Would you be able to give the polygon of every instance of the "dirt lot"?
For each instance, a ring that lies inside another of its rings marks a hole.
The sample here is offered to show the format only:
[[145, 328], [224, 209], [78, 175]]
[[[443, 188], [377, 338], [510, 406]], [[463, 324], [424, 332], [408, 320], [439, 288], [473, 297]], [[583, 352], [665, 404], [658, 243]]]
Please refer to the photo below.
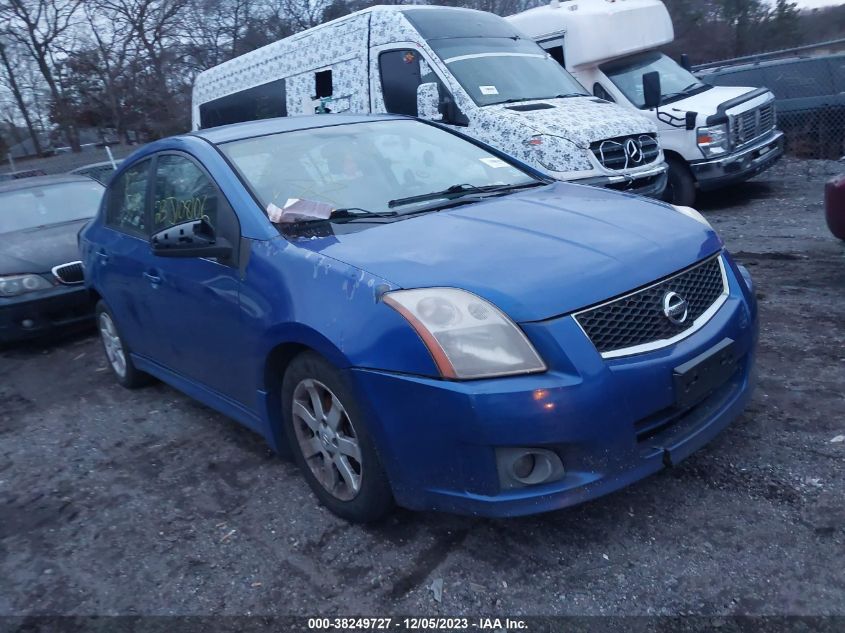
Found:
[[[259, 437], [161, 384], [133, 393], [118, 387], [107, 371], [96, 339], [85, 336], [43, 346], [20, 347], [0, 353], [0, 614], [511, 614], [845, 614], [845, 442], [830, 441], [845, 433], [845, 245], [826, 233], [821, 206], [823, 180], [845, 169], [842, 163], [790, 160], [749, 184], [707, 198], [700, 204], [738, 258], [750, 268], [759, 287], [762, 320], [758, 391], [747, 413], [711, 445], [676, 468], [602, 500], [550, 515], [505, 522], [399, 511], [385, 526], [351, 527], [318, 507], [294, 466], [273, 456]], [[433, 596], [442, 581], [441, 602]]]

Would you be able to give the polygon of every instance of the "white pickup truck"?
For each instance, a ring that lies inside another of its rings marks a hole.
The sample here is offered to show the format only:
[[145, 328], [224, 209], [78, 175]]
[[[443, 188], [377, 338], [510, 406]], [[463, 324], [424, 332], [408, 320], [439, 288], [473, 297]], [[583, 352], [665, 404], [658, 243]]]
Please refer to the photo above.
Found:
[[711, 190], [748, 179], [769, 168], [783, 155], [783, 133], [777, 129], [774, 96], [768, 89], [747, 87], [716, 87], [705, 84], [658, 49], [674, 40], [674, 28], [668, 11], [661, 0], [553, 0], [548, 4], [506, 18], [511, 24], [536, 41], [596, 96], [650, 115], [656, 121], [669, 169], [669, 181], [665, 197], [676, 204], [689, 205], [694, 203], [697, 191]]

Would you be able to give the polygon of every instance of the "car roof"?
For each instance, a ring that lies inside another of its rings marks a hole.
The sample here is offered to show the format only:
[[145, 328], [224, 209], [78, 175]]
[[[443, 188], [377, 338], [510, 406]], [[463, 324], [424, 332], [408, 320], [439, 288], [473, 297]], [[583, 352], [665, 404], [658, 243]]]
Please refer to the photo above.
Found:
[[389, 120], [405, 120], [411, 118], [399, 115], [388, 115], [320, 114], [322, 115], [283, 117], [238, 123], [212, 128], [203, 129], [190, 134], [204, 138], [214, 144], [278, 133], [320, 128], [340, 125]]
[[0, 193], [26, 189], [42, 186], [78, 182], [98, 182], [89, 177], [71, 174], [61, 174], [59, 175], [36, 176], [15, 180], [0, 182]]

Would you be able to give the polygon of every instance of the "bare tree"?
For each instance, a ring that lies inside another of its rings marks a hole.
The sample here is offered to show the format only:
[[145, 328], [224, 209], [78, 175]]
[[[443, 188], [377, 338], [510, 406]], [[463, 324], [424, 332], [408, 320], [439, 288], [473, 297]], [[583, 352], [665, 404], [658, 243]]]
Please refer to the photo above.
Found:
[[7, 21], [6, 36], [22, 44], [36, 64], [48, 87], [53, 104], [55, 120], [73, 151], [80, 151], [77, 127], [69, 116], [65, 97], [56, 66], [55, 54], [60, 46], [62, 40], [75, 25], [76, 16], [82, 0], [1, 0], [0, 5], [0, 19]]
[[4, 82], [11, 92], [15, 100], [18, 110], [23, 118], [28, 132], [32, 141], [34, 150], [36, 154], [41, 155], [43, 151], [41, 145], [40, 140], [33, 124], [28, 105], [26, 102], [13, 65], [10, 61], [7, 53], [6, 46], [0, 41], [0, 61], [5, 72]]
[[331, 4], [330, 0], [273, 0], [273, 10], [278, 20], [286, 20], [298, 31], [314, 27], [323, 22], [323, 16], [325, 12]]
[[183, 75], [181, 65], [189, 24], [186, 16], [190, 15], [191, 0], [96, 0], [99, 6], [115, 24], [128, 30], [135, 44], [137, 54], [131, 59], [130, 70], [135, 76], [135, 95], [139, 97], [138, 104], [146, 105], [147, 111], [146, 123], [150, 134], [154, 136], [181, 131], [188, 117], [184, 96], [189, 89], [191, 78]]

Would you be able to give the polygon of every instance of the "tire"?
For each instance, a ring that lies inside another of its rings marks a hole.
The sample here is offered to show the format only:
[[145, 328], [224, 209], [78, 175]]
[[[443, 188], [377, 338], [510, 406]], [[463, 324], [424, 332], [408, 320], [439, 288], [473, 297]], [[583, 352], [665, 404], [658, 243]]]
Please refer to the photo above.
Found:
[[693, 206], [696, 199], [696, 185], [695, 180], [689, 168], [684, 161], [673, 156], [669, 156], [665, 159], [669, 167], [667, 187], [663, 195], [664, 201], [681, 206]]
[[391, 488], [360, 409], [343, 375], [322, 357], [312, 352], [304, 352], [293, 359], [284, 375], [282, 390], [283, 419], [287, 440], [296, 461], [306, 480], [321, 503], [338, 516], [355, 523], [367, 523], [380, 520], [389, 514], [394, 504]]
[[149, 375], [137, 369], [132, 362], [129, 351], [117, 328], [112, 314], [101, 299], [95, 307], [97, 327], [108, 365], [119, 384], [128, 389], [134, 389], [148, 384], [152, 381]]

